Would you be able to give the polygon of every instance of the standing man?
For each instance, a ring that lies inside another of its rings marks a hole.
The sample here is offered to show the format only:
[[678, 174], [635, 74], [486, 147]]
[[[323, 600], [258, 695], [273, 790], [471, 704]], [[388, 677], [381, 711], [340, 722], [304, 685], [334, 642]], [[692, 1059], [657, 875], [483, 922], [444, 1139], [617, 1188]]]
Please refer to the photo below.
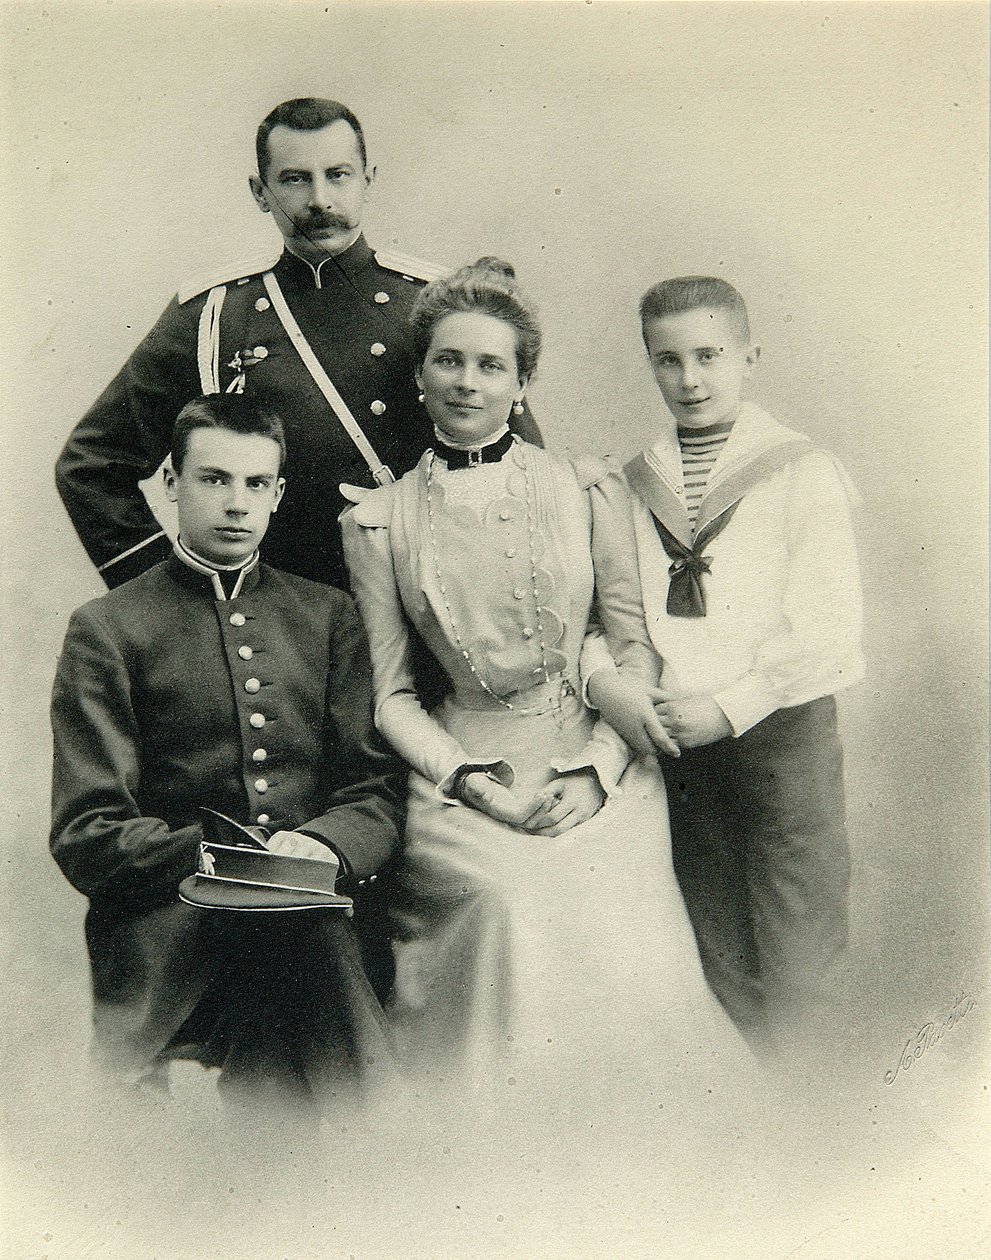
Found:
[[[175, 416], [190, 399], [206, 393], [243, 392], [263, 400], [283, 417], [293, 484], [266, 537], [263, 556], [271, 565], [323, 583], [346, 585], [337, 517], [345, 502], [337, 488], [342, 481], [369, 486], [396, 478], [412, 467], [433, 438], [430, 422], [417, 397], [407, 316], [420, 286], [444, 271], [406, 256], [371, 250], [361, 233], [361, 218], [374, 181], [359, 120], [346, 106], [328, 99], [302, 98], [279, 104], [259, 126], [256, 141], [258, 172], [249, 181], [258, 209], [271, 214], [284, 240], [283, 253], [223, 270], [184, 286], [69, 438], [55, 468], [58, 489], [87, 552], [111, 589], [167, 557], [171, 546], [138, 484], [156, 471], [166, 453]], [[540, 440], [532, 417], [527, 412], [513, 425], [526, 440]]]

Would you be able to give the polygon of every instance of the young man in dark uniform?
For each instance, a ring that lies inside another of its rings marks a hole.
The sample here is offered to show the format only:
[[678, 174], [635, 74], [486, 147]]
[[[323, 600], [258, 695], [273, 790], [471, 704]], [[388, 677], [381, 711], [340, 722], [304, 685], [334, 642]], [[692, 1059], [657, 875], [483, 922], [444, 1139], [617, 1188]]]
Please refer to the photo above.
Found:
[[52, 707], [54, 754], [52, 852], [67, 877], [90, 901], [85, 931], [92, 967], [97, 1058], [116, 1073], [135, 1080], [177, 1057], [222, 1067], [222, 1084], [278, 1086], [304, 1099], [363, 1077], [369, 1062], [386, 1055], [380, 1008], [363, 967], [358, 938], [340, 910], [253, 914], [199, 909], [178, 900], [177, 885], [197, 869], [203, 806], [257, 829], [273, 853], [320, 859], [338, 869], [338, 889], [359, 896], [397, 849], [405, 777], [377, 740], [372, 723], [367, 646], [357, 611], [346, 593], [260, 564], [257, 550], [283, 494], [284, 439], [280, 419], [241, 395], [221, 395], [189, 402], [176, 423], [165, 489], [178, 506], [180, 533], [171, 558], [73, 614], [57, 670]]
[[[419, 288], [443, 270], [394, 253], [373, 252], [361, 234], [361, 217], [376, 174], [368, 165], [361, 125], [351, 111], [335, 101], [306, 98], [280, 104], [261, 124], [257, 137], [258, 174], [249, 181], [258, 208], [272, 215], [284, 239], [284, 252], [226, 268], [184, 287], [71, 435], [57, 463], [57, 486], [81, 540], [110, 588], [164, 559], [171, 547], [138, 484], [155, 472], [166, 453], [173, 420], [184, 404], [197, 395], [241, 391], [268, 401], [284, 421], [293, 487], [266, 538], [262, 554], [274, 566], [322, 582], [346, 586], [337, 516], [346, 503], [337, 489], [342, 481], [370, 487], [410, 469], [433, 439], [431, 424], [417, 399], [408, 315]], [[540, 436], [527, 412], [512, 424], [530, 442]]]

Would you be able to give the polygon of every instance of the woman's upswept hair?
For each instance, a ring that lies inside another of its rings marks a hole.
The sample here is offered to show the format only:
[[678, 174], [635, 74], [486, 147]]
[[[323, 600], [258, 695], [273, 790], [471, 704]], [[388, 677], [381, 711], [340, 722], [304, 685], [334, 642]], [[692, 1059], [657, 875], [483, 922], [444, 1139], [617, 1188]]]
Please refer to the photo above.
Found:
[[645, 335], [648, 320], [702, 308], [723, 309], [731, 313], [742, 342], [748, 343], [751, 337], [747, 308], [742, 296], [731, 284], [721, 278], [706, 276], [689, 276], [666, 280], [652, 286], [643, 296], [640, 303], [641, 326]]
[[541, 348], [541, 334], [535, 309], [517, 285], [513, 267], [502, 259], [486, 256], [444, 278], [431, 282], [419, 294], [410, 315], [416, 346], [417, 363], [422, 365], [429, 347], [434, 328], [441, 319], [452, 313], [479, 313], [489, 315], [511, 325], [516, 333], [518, 371], [521, 376], [529, 377], [535, 369]]

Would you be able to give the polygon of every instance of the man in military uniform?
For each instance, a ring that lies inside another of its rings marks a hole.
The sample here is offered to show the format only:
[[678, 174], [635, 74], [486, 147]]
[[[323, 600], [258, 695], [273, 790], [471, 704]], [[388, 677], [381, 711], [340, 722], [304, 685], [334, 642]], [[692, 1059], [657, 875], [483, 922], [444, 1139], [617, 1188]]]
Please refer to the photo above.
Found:
[[[264, 558], [272, 565], [321, 582], [346, 586], [337, 516], [344, 505], [339, 483], [370, 485], [388, 481], [410, 469], [433, 439], [430, 423], [417, 398], [407, 317], [420, 286], [443, 272], [414, 259], [371, 249], [361, 234], [361, 217], [374, 180], [358, 119], [338, 101], [305, 98], [282, 103], [262, 122], [257, 137], [258, 174], [249, 181], [257, 206], [273, 217], [285, 241], [282, 254], [225, 270], [183, 287], [119, 373], [75, 429], [57, 462], [58, 489], [85, 548], [109, 586], [113, 588], [167, 556], [170, 545], [138, 485], [155, 471], [165, 455], [175, 415], [195, 395], [244, 391], [267, 401], [284, 419], [293, 486], [265, 539]], [[537, 428], [528, 413], [513, 423], [523, 437], [539, 441]]]
[[406, 773], [373, 732], [367, 642], [350, 596], [259, 563], [258, 547], [282, 495], [283, 429], [278, 419], [245, 397], [223, 395], [190, 401], [177, 421], [165, 486], [179, 510], [179, 537], [168, 560], [81, 608], [71, 618], [56, 675], [52, 704], [54, 744], [52, 852], [69, 881], [90, 900], [85, 929], [93, 976], [95, 1049], [98, 1061], [125, 1080], [157, 1075], [170, 1058], [192, 1058], [222, 1068], [222, 1086], [285, 1091], [302, 1101], [365, 1079], [371, 1060], [382, 1063], [388, 1054], [383, 1020], [352, 924], [336, 908], [301, 913], [236, 913], [184, 904], [176, 894], [180, 881], [196, 872], [204, 806], [257, 831], [271, 853], [318, 860], [328, 885], [356, 898], [355, 928], [365, 929], [361, 901], [398, 846]]

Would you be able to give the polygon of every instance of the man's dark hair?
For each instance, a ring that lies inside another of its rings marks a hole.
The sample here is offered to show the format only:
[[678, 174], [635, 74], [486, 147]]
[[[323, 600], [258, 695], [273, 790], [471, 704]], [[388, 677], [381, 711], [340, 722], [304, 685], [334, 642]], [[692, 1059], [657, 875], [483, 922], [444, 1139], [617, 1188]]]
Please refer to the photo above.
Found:
[[242, 394], [218, 394], [193, 399], [182, 408], [174, 425], [170, 453], [171, 466], [176, 474], [181, 473], [188, 448], [190, 433], [199, 428], [221, 429], [240, 434], [264, 436], [275, 442], [280, 450], [279, 473], [284, 473], [286, 458], [286, 445], [282, 420], [275, 412], [263, 404]]
[[299, 131], [312, 131], [319, 130], [337, 121], [345, 121], [355, 133], [363, 167], [367, 166], [367, 156], [363, 131], [359, 120], [347, 106], [334, 100], [321, 98], [296, 98], [279, 105], [271, 111], [259, 126], [256, 136], [256, 156], [259, 175], [265, 180], [269, 161], [269, 135], [276, 126], [282, 126]]

